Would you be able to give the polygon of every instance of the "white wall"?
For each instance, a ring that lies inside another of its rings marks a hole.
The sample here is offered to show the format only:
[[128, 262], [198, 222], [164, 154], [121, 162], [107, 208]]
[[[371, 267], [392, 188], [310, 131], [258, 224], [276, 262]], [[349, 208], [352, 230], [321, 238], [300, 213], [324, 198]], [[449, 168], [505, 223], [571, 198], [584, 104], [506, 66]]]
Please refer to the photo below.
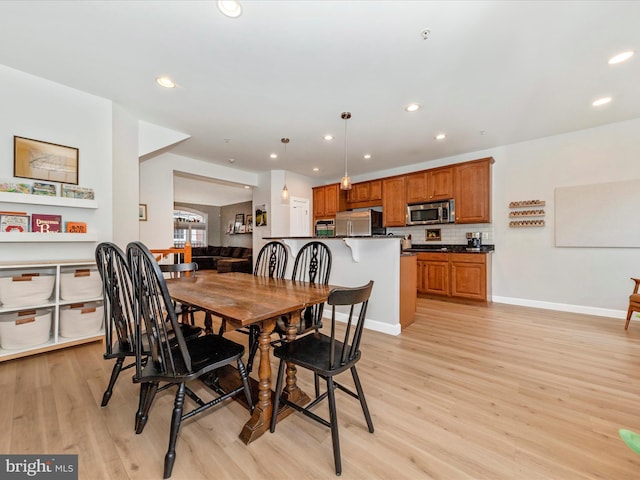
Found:
[[139, 219], [138, 214], [139, 182], [138, 137], [138, 120], [120, 106], [113, 104], [113, 161], [112, 170], [114, 190], [113, 201], [113, 241], [124, 250], [129, 242], [139, 239]]
[[[0, 179], [13, 180], [13, 135], [79, 148], [79, 186], [93, 188], [99, 209], [53, 208], [43, 206], [0, 203], [0, 210], [16, 211], [21, 210], [30, 213], [61, 213], [63, 221], [85, 221], [89, 231], [96, 232], [99, 241], [112, 240], [112, 197], [113, 193], [112, 174], [112, 103], [104, 99], [76, 90], [0, 65], [0, 163]], [[94, 257], [95, 244], [91, 242], [75, 243], [3, 243], [0, 249], [0, 261], [58, 260], [63, 259], [90, 259]]]
[[[640, 132], [640, 119], [600, 127], [508, 146], [486, 152], [495, 158], [493, 181], [493, 222], [496, 247], [493, 274], [493, 294], [496, 301], [533, 305], [620, 317], [625, 316], [632, 284], [629, 278], [640, 274], [640, 248], [556, 248], [554, 238], [554, 189], [559, 186], [579, 185], [635, 179], [640, 179], [640, 144], [637, 140]], [[542, 228], [509, 228], [508, 205], [512, 200], [540, 199], [546, 201], [546, 226]], [[629, 218], [629, 222], [640, 222], [640, 205], [635, 218]], [[594, 216], [608, 214], [603, 212], [594, 212]]]

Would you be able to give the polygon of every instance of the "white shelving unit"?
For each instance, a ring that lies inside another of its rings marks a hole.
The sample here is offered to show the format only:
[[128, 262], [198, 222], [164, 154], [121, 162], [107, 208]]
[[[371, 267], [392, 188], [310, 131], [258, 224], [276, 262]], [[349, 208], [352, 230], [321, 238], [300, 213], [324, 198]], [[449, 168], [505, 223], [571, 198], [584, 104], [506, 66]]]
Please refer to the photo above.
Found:
[[15, 193], [11, 192], [0, 192], [0, 203], [12, 203], [38, 205], [92, 209], [97, 209], [98, 205], [96, 200], [79, 199], [73, 198], [39, 195]]
[[[37, 195], [8, 192], [0, 192], [0, 203], [9, 203], [25, 205], [41, 205], [51, 207], [75, 208], [88, 209], [97, 209], [98, 205], [97, 201], [93, 200]], [[0, 243], [46, 242], [44, 243], [59, 242], [97, 242], [97, 234], [93, 232], [81, 233], [69, 233], [11, 232], [0, 232]]]
[[75, 299], [71, 301], [60, 299], [60, 288], [61, 274], [80, 268], [86, 268], [95, 267], [95, 260], [71, 260], [69, 261], [6, 264], [0, 264], [0, 277], [8, 277], [20, 275], [24, 273], [38, 273], [42, 275], [55, 275], [53, 297], [44, 302], [38, 304], [7, 307], [0, 305], [0, 313], [16, 312], [31, 309], [46, 308], [52, 310], [51, 329], [48, 342], [23, 349], [10, 350], [0, 348], [0, 362], [62, 348], [102, 340], [104, 333], [103, 326], [98, 333], [76, 338], [67, 338], [59, 336], [60, 314], [60, 307], [73, 304], [101, 301], [103, 296], [83, 299]]

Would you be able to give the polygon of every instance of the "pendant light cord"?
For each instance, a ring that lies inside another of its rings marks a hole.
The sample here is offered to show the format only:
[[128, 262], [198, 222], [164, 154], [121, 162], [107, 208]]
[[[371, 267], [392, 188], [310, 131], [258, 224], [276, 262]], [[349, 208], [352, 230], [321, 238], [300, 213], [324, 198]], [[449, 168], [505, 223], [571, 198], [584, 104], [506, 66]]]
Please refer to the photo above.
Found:
[[345, 169], [345, 176], [349, 175], [348, 174], [348, 169], [347, 164], [348, 166], [347, 146], [347, 123], [348, 118], [345, 118], [345, 132], [344, 149]]

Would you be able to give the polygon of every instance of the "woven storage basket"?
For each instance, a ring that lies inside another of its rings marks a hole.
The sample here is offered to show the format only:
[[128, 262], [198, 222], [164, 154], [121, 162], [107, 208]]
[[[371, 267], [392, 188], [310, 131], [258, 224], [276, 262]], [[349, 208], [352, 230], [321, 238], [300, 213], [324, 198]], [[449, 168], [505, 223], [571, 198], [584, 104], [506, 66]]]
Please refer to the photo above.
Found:
[[0, 278], [0, 301], [4, 307], [16, 307], [41, 304], [47, 302], [52, 295], [55, 281], [55, 275], [47, 275], [24, 273], [26, 274]]
[[102, 288], [101, 279], [97, 269], [93, 268], [83, 268], [68, 272], [61, 273], [60, 288], [60, 295], [61, 299], [66, 301], [83, 300], [99, 297], [102, 295]]
[[60, 322], [59, 333], [61, 337], [70, 338], [80, 337], [98, 333], [101, 329], [103, 317], [103, 308], [102, 303], [94, 302], [88, 302], [62, 306], [60, 309]]
[[51, 310], [47, 309], [32, 309], [19, 312], [13, 312], [0, 315], [0, 347], [4, 349], [19, 349], [32, 347], [45, 343], [50, 339], [51, 327]]

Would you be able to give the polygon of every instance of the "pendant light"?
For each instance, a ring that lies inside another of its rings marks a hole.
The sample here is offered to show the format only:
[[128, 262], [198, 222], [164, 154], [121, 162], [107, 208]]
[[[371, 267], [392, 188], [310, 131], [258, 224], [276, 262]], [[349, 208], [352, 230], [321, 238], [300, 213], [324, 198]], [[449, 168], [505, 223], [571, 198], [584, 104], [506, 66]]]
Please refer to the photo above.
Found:
[[345, 171], [344, 175], [341, 180], [340, 187], [341, 190], [351, 190], [352, 187], [350, 178], [348, 174], [347, 163], [347, 122], [351, 117], [351, 112], [342, 112], [341, 118], [345, 120], [344, 150], [344, 161]]
[[[288, 204], [289, 202], [289, 192], [286, 185], [286, 177], [285, 179], [285, 183], [283, 188], [281, 192], [281, 200], [283, 204]], [[290, 140], [289, 138], [282, 138], [280, 142], [284, 144], [284, 150], [283, 161], [286, 157], [286, 147]], [[286, 176], [286, 171], [285, 173], [285, 178]]]

